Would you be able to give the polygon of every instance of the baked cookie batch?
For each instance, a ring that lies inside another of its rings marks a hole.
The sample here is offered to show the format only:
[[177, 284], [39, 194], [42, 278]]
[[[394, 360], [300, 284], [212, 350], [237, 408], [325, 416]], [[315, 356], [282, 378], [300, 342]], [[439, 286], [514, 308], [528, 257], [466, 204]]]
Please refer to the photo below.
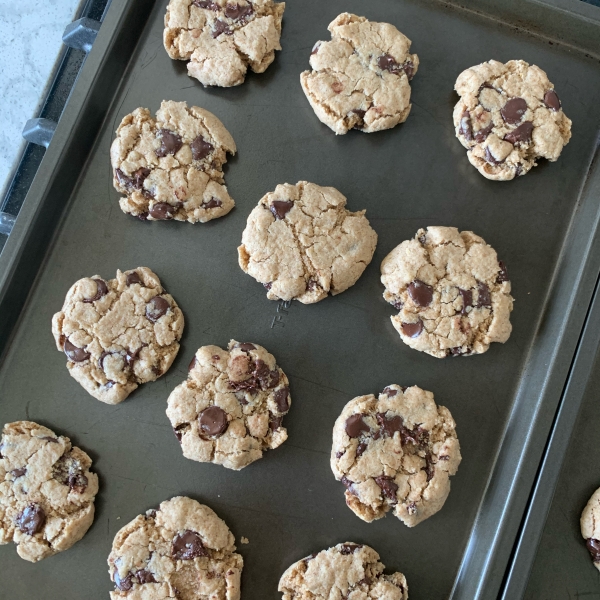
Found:
[[[448, 408], [437, 405], [432, 392], [393, 383], [378, 393], [357, 397], [347, 403], [333, 426], [331, 468], [349, 509], [367, 523], [391, 513], [411, 528], [441, 510], [462, 458], [455, 423]], [[380, 264], [384, 299], [396, 309], [391, 321], [406, 346], [438, 358], [482, 354], [494, 342], [506, 343], [510, 335], [511, 287], [507, 269], [492, 247], [473, 232], [432, 225], [399, 244]], [[66, 355], [68, 373], [93, 397], [108, 404], [122, 403], [137, 387], [165, 375], [177, 355], [184, 326], [183, 312], [149, 267], [137, 267], [105, 280], [100, 274], [75, 281], [51, 324], [57, 348]], [[263, 197], [249, 215], [238, 251], [240, 268], [264, 286], [267, 298], [313, 304], [354, 285], [373, 258], [378, 238], [362, 210], [351, 212], [341, 191], [302, 181], [278, 186]], [[233, 138], [215, 114], [183, 102], [164, 101], [154, 117], [145, 107], [123, 117], [110, 151], [113, 179], [123, 212], [143, 220], [209, 221], [226, 215], [235, 205], [225, 186], [222, 166], [237, 149]], [[271, 353], [257, 343], [231, 341], [226, 349], [211, 345], [201, 347], [192, 359], [187, 378], [166, 398], [166, 413], [185, 458], [240, 470], [287, 441], [284, 420], [292, 404], [288, 378]], [[243, 562], [228, 526], [209, 508], [187, 497], [175, 497], [135, 518], [117, 533], [107, 562], [115, 588], [110, 597], [239, 600]], [[5, 424], [0, 443], [0, 544], [15, 541], [20, 557], [35, 562], [73, 546], [92, 524], [98, 481], [87, 454], [47, 428], [29, 421]], [[516, 59], [505, 64], [492, 60], [461, 72], [454, 86], [460, 97], [453, 114], [457, 138], [466, 147], [469, 161], [487, 179], [508, 180], [528, 172], [540, 157], [555, 161], [570, 138], [570, 125], [554, 87], [540, 68]], [[311, 70], [300, 74], [302, 88], [317, 117], [338, 135], [356, 129], [370, 133], [394, 127], [410, 116], [411, 81], [419, 69], [419, 56], [410, 53], [411, 41], [393, 26], [343, 12], [329, 26], [331, 41], [317, 41], [310, 55]], [[170, 0], [165, 17], [164, 44], [170, 58], [187, 61], [188, 74], [207, 86], [233, 86], [243, 83], [247, 69], [264, 73], [279, 49], [284, 4], [266, 0]], [[406, 579], [401, 573], [386, 574], [375, 549], [347, 541], [297, 561], [284, 572], [278, 585], [284, 599], [380, 598], [403, 600], [409, 597]], [[596, 565], [600, 569], [600, 490], [595, 493], [582, 516], [582, 532]]]

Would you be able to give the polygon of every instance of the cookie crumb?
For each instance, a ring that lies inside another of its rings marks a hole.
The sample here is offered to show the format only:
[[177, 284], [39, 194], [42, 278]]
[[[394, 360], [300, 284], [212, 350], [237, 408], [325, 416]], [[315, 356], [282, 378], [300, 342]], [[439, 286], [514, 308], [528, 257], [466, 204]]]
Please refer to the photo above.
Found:
[[250, 543], [248, 539], [248, 538], [242, 536], [240, 542], [241, 540], [241, 544], [248, 544]]

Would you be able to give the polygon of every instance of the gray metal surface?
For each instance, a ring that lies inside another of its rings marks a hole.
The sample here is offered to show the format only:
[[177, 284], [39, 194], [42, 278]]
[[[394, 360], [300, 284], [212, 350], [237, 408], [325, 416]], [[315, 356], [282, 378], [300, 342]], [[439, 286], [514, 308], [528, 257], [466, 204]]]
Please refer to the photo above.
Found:
[[[600, 68], [596, 60], [493, 20], [433, 2], [382, 0], [376, 2], [293, 0], [286, 7], [281, 53], [264, 75], [249, 75], [245, 85], [231, 89], [206, 89], [186, 75], [185, 64], [170, 61], [162, 46], [162, 23], [166, 2], [114, 0], [0, 260], [0, 343], [5, 348], [0, 373], [0, 422], [31, 418], [67, 435], [91, 455], [101, 481], [95, 524], [76, 548], [33, 566], [18, 558], [13, 546], [0, 547], [2, 593], [13, 599], [35, 598], [43, 584], [44, 599], [106, 598], [111, 587], [105, 562], [116, 530], [139, 513], [176, 494], [186, 494], [210, 505], [227, 521], [237, 538], [246, 536], [243, 596], [246, 600], [275, 599], [278, 576], [292, 561], [340, 541], [352, 540], [374, 546], [389, 569], [401, 569], [408, 578], [411, 599], [495, 598], [574, 352], [596, 278], [598, 263], [588, 247], [596, 228], [600, 198], [582, 195], [596, 143], [600, 97]], [[376, 392], [391, 382], [428, 388], [454, 415], [464, 458], [443, 511], [412, 530], [390, 517], [371, 524], [363, 523], [344, 506], [343, 487], [334, 481], [328, 462], [331, 428], [343, 405], [355, 395]], [[495, 247], [509, 269], [516, 301], [510, 341], [474, 358], [438, 360], [404, 346], [388, 321], [393, 309], [383, 301], [378, 267], [386, 253], [421, 227], [437, 223], [473, 230]], [[156, 383], [145, 385], [118, 407], [105, 406], [87, 395], [69, 376], [50, 335], [50, 320], [74, 279], [95, 274], [109, 279], [116, 271], [141, 265], [153, 268], [184, 311], [186, 323], [181, 352], [171, 370]], [[350, 210], [364, 209], [380, 238], [374, 260], [358, 283], [345, 293], [310, 307], [294, 303], [288, 309], [266, 299], [263, 287], [240, 271], [235, 254], [247, 216], [260, 197], [279, 183], [303, 179], [336, 187], [348, 197]], [[227, 186], [237, 205], [231, 215], [205, 225], [140, 222], [121, 213], [111, 182], [108, 148], [121, 117], [141, 105], [156, 111], [162, 99], [185, 100], [214, 112], [234, 135], [240, 153], [226, 167]], [[198, 345], [225, 344], [232, 338], [261, 343], [273, 352], [291, 380], [293, 407], [286, 421], [290, 438], [283, 446], [239, 473], [184, 459], [164, 413], [168, 393], [186, 376], [187, 364]], [[542, 165], [512, 183], [487, 182], [469, 164], [452, 127], [453, 84], [460, 70], [493, 57], [502, 61], [520, 57], [547, 70], [574, 125], [572, 140], [557, 163]], [[407, 123], [393, 130], [367, 135], [355, 131], [338, 138], [315, 118], [298, 81], [315, 40], [329, 38], [326, 26], [342, 10], [393, 23], [411, 38], [422, 63], [413, 83], [413, 108]]]

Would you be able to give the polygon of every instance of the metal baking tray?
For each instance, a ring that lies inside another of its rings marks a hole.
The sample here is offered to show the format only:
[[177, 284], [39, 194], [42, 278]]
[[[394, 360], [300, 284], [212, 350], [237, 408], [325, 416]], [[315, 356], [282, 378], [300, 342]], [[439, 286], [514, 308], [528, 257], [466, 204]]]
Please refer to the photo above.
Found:
[[[75, 548], [33, 566], [19, 558], [11, 545], [0, 548], [0, 597], [60, 599], [104, 599], [112, 587], [105, 564], [115, 532], [138, 514], [172, 496], [183, 493], [210, 505], [248, 545], [237, 545], [245, 559], [242, 594], [246, 600], [277, 599], [277, 581], [288, 564], [319, 549], [347, 540], [373, 545], [388, 568], [406, 573], [412, 600], [496, 598], [576, 349], [597, 276], [600, 259], [589, 247], [597, 228], [600, 196], [586, 192], [600, 175], [591, 169], [598, 131], [600, 28], [595, 7], [567, 0], [446, 3], [414, 0], [289, 0], [284, 17], [283, 50], [266, 72], [233, 89], [206, 89], [186, 75], [185, 63], [171, 62], [161, 44], [166, 0], [114, 0], [0, 259], [1, 422], [30, 418], [67, 435], [91, 455], [101, 483], [95, 523]], [[431, 391], [454, 415], [464, 458], [443, 511], [411, 530], [391, 517], [366, 525], [345, 508], [343, 488], [330, 474], [329, 455], [333, 422], [346, 402], [357, 395], [377, 392], [390, 383], [416, 384]], [[515, 301], [512, 338], [481, 356], [439, 360], [405, 347], [390, 323], [391, 307], [383, 301], [378, 269], [386, 253], [421, 227], [442, 224], [475, 231], [496, 249], [510, 271]], [[92, 399], [70, 376], [50, 334], [50, 321], [72, 282], [83, 276], [113, 277], [116, 268], [152, 267], [184, 311], [187, 320], [180, 353], [169, 373], [113, 408]], [[238, 269], [236, 251], [247, 216], [262, 195], [280, 183], [303, 180], [338, 187], [347, 197], [350, 210], [364, 209], [380, 240], [372, 263], [352, 289], [312, 306], [267, 301], [263, 287]], [[108, 150], [120, 118], [140, 105], [155, 111], [163, 99], [184, 100], [215, 113], [234, 136], [239, 152], [226, 166], [226, 182], [237, 207], [226, 217], [204, 225], [170, 222], [143, 223], [121, 213], [112, 185]], [[165, 415], [167, 394], [185, 377], [192, 353], [203, 344], [225, 345], [232, 338], [260, 343], [272, 352], [291, 380], [293, 406], [286, 420], [289, 441], [240, 473], [184, 459]], [[507, 183], [485, 181], [468, 162], [451, 126], [455, 77], [465, 68], [491, 58], [504, 61], [520, 57], [547, 70], [574, 125], [572, 140], [556, 164], [542, 164], [526, 176]], [[369, 135], [354, 131], [339, 138], [317, 120], [301, 90], [299, 78], [315, 41], [328, 38], [327, 24], [343, 10], [392, 23], [411, 38], [422, 63], [412, 83], [412, 113], [406, 123], [392, 130]]]

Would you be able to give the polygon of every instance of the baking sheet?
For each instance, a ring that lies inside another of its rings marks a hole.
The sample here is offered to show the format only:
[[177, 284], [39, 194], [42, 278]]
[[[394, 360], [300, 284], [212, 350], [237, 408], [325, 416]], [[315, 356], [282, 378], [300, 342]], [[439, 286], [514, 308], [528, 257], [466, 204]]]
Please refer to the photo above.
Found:
[[[527, 396], [522, 393], [528, 370], [550, 343], [540, 334], [553, 334], [554, 321], [544, 321], [553, 310], [571, 310], [566, 298], [549, 294], [568, 274], [557, 273], [557, 266], [575, 240], [572, 234], [597, 134], [600, 93], [599, 65], [594, 59], [490, 20], [434, 2], [379, 0], [375, 2], [290, 0], [284, 16], [283, 50], [263, 75], [250, 74], [242, 87], [208, 90], [187, 76], [185, 64], [170, 61], [161, 43], [165, 2], [137, 4], [151, 11], [133, 54], [114, 56], [116, 46], [102, 58], [126, 69], [110, 108], [96, 100], [97, 114], [107, 114], [102, 123], [92, 121], [94, 98], [74, 98], [86, 105], [95, 140], [91, 148], [64, 130], [62, 143], [87, 159], [82, 169], [60, 165], [62, 177], [76, 186], [70, 196], [55, 185], [50, 192], [64, 207], [59, 225], [52, 229], [43, 264], [20, 313], [0, 370], [0, 421], [35, 420], [71, 438], [91, 455], [101, 483], [94, 526], [73, 549], [32, 566], [19, 558], [11, 545], [0, 547], [2, 597], [35, 598], [43, 584], [44, 598], [105, 598], [112, 588], [105, 563], [116, 531], [136, 515], [175, 495], [186, 494], [212, 507], [231, 527], [245, 560], [242, 594], [246, 600], [278, 598], [277, 581], [290, 562], [344, 540], [368, 544], [378, 550], [385, 565], [406, 575], [412, 600], [470, 597], [464, 578], [473, 564], [472, 548], [478, 543], [493, 549], [492, 531], [478, 532], [476, 520], [500, 519], [497, 503], [487, 509], [494, 469], [508, 444], [517, 449], [527, 440], [509, 435], [511, 414], [542, 399], [542, 382]], [[334, 480], [328, 464], [333, 422], [347, 401], [360, 394], [377, 393], [388, 384], [417, 385], [434, 392], [437, 402], [448, 407], [456, 420], [463, 460], [443, 511], [411, 530], [391, 516], [368, 525], [345, 507], [342, 485]], [[394, 311], [383, 299], [378, 267], [388, 251], [426, 225], [447, 225], [475, 231], [494, 247], [508, 267], [516, 299], [511, 340], [477, 357], [438, 360], [403, 345], [388, 319]], [[97, 274], [105, 278], [142, 264], [154, 269], [187, 318], [181, 351], [171, 370], [157, 382], [144, 385], [118, 407], [106, 406], [88, 396], [67, 373], [64, 356], [55, 350], [49, 324], [70, 285], [78, 278]], [[311, 307], [267, 301], [264, 288], [238, 268], [236, 251], [247, 216], [262, 196], [280, 183], [304, 180], [336, 187], [348, 197], [349, 210], [363, 209], [380, 238], [373, 261], [354, 288]], [[225, 168], [226, 184], [237, 205], [230, 215], [204, 225], [169, 222], [142, 223], [121, 213], [111, 181], [109, 147], [120, 119], [140, 105], [156, 111], [163, 99], [184, 100], [217, 114], [234, 137], [239, 151]], [[260, 343], [273, 353], [291, 381], [293, 405], [286, 422], [290, 440], [240, 473], [184, 459], [164, 412], [169, 392], [186, 377], [188, 364], [197, 347], [207, 344], [226, 345], [230, 338]], [[453, 81], [464, 68], [492, 58], [503, 61], [518, 57], [545, 68], [559, 93], [566, 113], [574, 121], [573, 138], [556, 164], [541, 164], [528, 175], [510, 183], [487, 182], [470, 165], [452, 127]], [[406, 123], [392, 130], [368, 135], [355, 131], [339, 138], [317, 120], [301, 90], [299, 80], [315, 40], [328, 39], [327, 24], [343, 10], [392, 23], [411, 38], [421, 66], [412, 83], [412, 113]], [[115, 1], [97, 45], [125, 25], [116, 19], [132, 3]], [[89, 85], [95, 47], [84, 69], [81, 85]], [[572, 356], [567, 343], [561, 349], [567, 368]], [[495, 595], [494, 584], [477, 593]], [[239, 545], [241, 535], [251, 544]]]

